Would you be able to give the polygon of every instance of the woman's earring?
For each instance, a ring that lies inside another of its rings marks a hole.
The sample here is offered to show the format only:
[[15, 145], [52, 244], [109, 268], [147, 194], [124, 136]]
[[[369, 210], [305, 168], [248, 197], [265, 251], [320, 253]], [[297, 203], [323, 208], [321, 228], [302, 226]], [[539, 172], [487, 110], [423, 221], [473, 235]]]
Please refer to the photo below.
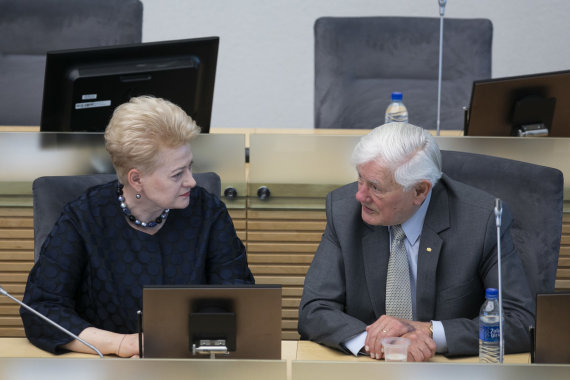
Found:
[[136, 199], [141, 199], [141, 194], [139, 193], [136, 194]]

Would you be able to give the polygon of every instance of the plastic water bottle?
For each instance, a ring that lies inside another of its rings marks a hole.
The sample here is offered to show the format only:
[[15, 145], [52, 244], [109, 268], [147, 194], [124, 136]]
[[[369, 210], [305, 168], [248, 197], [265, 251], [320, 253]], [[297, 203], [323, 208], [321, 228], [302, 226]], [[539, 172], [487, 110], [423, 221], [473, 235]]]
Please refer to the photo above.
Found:
[[479, 317], [479, 362], [484, 363], [499, 363], [500, 353], [500, 318], [498, 298], [498, 291], [494, 288], [488, 288], [485, 295], [486, 299], [481, 309]]
[[396, 122], [401, 122], [408, 123], [408, 112], [406, 106], [402, 103], [403, 96], [401, 92], [392, 92], [391, 97], [391, 102], [388, 106], [385, 113], [385, 123]]

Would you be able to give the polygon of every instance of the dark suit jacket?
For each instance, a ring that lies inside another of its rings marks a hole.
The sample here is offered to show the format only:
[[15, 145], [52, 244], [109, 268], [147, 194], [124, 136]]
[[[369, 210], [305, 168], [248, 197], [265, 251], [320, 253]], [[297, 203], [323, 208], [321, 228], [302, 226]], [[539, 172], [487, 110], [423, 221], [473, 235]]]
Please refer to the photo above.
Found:
[[[451, 179], [445, 175], [434, 187], [424, 223], [419, 245], [416, 296], [416, 314], [419, 321], [442, 320], [448, 347], [448, 355], [476, 355], [478, 351], [478, 316], [486, 288], [498, 286], [494, 196]], [[347, 351], [342, 343], [358, 334], [385, 313], [386, 276], [389, 257], [389, 235], [387, 227], [368, 225], [361, 220], [361, 204], [355, 199], [358, 184], [352, 183], [330, 193], [327, 198], [327, 226], [306, 278], [300, 307], [298, 328], [302, 339], [309, 339], [328, 346]], [[512, 241], [510, 231], [512, 220], [508, 207], [503, 205], [501, 236], [505, 352], [524, 352], [530, 349], [528, 327], [534, 324], [534, 301], [531, 297], [523, 267]]]

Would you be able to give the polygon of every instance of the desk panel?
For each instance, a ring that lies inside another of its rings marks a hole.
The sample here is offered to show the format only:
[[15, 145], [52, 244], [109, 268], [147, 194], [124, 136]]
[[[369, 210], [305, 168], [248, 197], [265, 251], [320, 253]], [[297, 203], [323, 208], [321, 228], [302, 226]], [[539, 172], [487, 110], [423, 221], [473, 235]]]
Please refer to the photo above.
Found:
[[155, 359], [95, 359], [25, 358], [0, 358], [0, 378], [21, 380], [52, 379], [62, 380], [79, 378], [83, 380], [99, 379], [122, 380], [128, 379], [149, 380], [166, 379], [170, 380], [183, 379], [197, 379], [220, 380], [234, 379], [241, 380], [287, 380], [287, 362], [271, 360], [264, 361], [244, 360], [211, 360], [207, 359], [185, 360]]
[[385, 379], [396, 380], [400, 379], [431, 380], [473, 380], [490, 379], [513, 380], [533, 380], [537, 379], [560, 380], [567, 380], [570, 375], [570, 367], [562, 365], [555, 365], [477, 364], [455, 363], [405, 363], [365, 362], [360, 363], [352, 362], [293, 361], [292, 366], [292, 379], [297, 380], [313, 380], [317, 378], [331, 380], [362, 379]]
[[[311, 341], [299, 341], [297, 344], [296, 360], [319, 361], [332, 361], [355, 362], [377, 362], [379, 361], [366, 356], [360, 356], [356, 357], [352, 355], [348, 355], [342, 352], [316, 343]], [[478, 357], [468, 357], [448, 358], [442, 355], [437, 355], [431, 359], [430, 362], [463, 363], [478, 363]], [[511, 364], [530, 364], [530, 353], [521, 353], [519, 354], [515, 354], [505, 355], [504, 359], [504, 363]]]

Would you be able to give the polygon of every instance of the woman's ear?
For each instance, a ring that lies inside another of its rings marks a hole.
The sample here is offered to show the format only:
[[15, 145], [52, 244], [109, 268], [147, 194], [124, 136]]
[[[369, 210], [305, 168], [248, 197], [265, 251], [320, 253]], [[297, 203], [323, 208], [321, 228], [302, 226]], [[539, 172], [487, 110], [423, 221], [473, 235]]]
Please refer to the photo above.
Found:
[[127, 173], [127, 179], [130, 187], [132, 187], [139, 194], [142, 190], [142, 177], [141, 173], [138, 169], [134, 168]]

